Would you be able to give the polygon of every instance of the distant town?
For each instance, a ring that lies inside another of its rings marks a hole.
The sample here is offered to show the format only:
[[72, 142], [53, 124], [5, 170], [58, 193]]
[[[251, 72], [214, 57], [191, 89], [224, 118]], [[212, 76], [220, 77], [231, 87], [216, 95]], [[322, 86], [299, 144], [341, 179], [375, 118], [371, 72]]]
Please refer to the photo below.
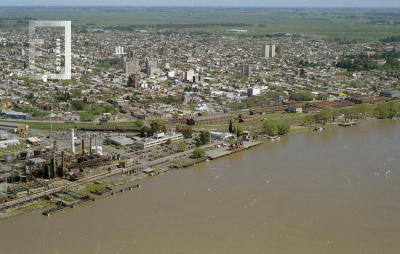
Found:
[[[111, 186], [102, 183], [122, 183], [165, 172], [167, 168], [188, 166], [257, 145], [261, 139], [278, 140], [280, 135], [313, 129], [321, 130], [330, 124], [351, 125], [368, 118], [395, 118], [399, 115], [400, 43], [396, 41], [352, 44], [341, 44], [301, 33], [272, 34], [268, 37], [241, 37], [236, 34], [245, 34], [248, 30], [228, 29], [222, 33], [194, 30], [142, 29], [128, 32], [102, 29], [89, 29], [84, 33], [73, 33], [71, 43], [71, 80], [30, 79], [28, 27], [23, 31], [0, 30], [0, 117], [0, 157], [2, 161], [0, 169], [0, 212], [6, 212], [39, 201], [35, 206], [42, 206], [53, 200], [59, 201], [58, 207], [70, 205], [90, 196], [113, 192]], [[37, 48], [41, 53], [34, 66], [45, 71], [48, 77], [62, 69], [64, 63], [50, 57], [57, 46], [46, 43]]]

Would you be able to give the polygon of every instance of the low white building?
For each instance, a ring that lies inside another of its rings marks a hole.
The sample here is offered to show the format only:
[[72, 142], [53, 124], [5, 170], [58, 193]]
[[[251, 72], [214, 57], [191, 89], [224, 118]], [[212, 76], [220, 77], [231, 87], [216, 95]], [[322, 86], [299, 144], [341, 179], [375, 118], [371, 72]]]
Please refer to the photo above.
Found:
[[6, 140], [0, 141], [0, 145], [4, 147], [4, 146], [8, 146], [6, 147], [14, 145], [19, 145], [20, 143], [18, 140], [14, 139], [12, 140]]
[[212, 137], [215, 138], [219, 139], [224, 140], [228, 139], [233, 136], [231, 133], [215, 132], [210, 132]]
[[145, 149], [158, 146], [167, 142], [168, 139], [171, 139], [173, 143], [174, 142], [184, 139], [182, 134], [173, 132], [174, 133], [165, 134], [162, 132], [158, 133], [154, 133], [152, 138], [144, 138], [140, 140], [135, 142], [135, 146], [140, 149]]

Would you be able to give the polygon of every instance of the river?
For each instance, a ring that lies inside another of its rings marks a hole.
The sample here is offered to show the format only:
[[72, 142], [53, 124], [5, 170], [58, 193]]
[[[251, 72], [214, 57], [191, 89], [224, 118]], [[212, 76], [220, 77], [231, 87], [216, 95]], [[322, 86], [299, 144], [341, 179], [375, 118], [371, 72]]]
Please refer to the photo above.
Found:
[[117, 195], [93, 202], [46, 217], [37, 211], [0, 221], [0, 253], [178, 253], [381, 253], [398, 253], [400, 249], [400, 174], [399, 169], [400, 125], [398, 120], [375, 120], [348, 127], [333, 127], [318, 131], [300, 133], [283, 137], [279, 141], [265, 142], [260, 146], [209, 162], [202, 163], [186, 169], [171, 170], [165, 174], [140, 180], [141, 187]]

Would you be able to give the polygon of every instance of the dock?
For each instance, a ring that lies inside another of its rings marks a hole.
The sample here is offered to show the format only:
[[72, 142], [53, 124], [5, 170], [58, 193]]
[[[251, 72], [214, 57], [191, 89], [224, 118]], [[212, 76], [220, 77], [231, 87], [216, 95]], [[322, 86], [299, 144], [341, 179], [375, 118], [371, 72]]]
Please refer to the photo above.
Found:
[[123, 193], [124, 191], [131, 190], [134, 188], [138, 188], [141, 186], [138, 184], [125, 188], [123, 188], [117, 192], [111, 191], [99, 196], [95, 197], [86, 196], [81, 198], [80, 200], [69, 205], [60, 205], [55, 208], [50, 208], [52, 209], [43, 212], [42, 215], [48, 216], [55, 213], [71, 208], [90, 202], [96, 201], [96, 200], [120, 193]]
[[222, 148], [209, 151], [207, 151], [206, 156], [210, 158], [212, 160], [228, 155], [251, 148], [262, 144], [262, 142], [256, 141], [243, 141], [243, 146], [239, 148], [234, 149], [230, 149], [228, 146]]

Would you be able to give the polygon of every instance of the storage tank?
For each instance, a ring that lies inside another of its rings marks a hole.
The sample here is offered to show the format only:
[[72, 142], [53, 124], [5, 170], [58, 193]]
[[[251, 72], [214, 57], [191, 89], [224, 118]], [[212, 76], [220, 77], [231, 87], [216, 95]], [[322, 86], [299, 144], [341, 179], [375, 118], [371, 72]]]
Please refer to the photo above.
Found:
[[12, 160], [12, 154], [6, 154], [5, 157], [5, 161], [6, 163], [10, 163]]

